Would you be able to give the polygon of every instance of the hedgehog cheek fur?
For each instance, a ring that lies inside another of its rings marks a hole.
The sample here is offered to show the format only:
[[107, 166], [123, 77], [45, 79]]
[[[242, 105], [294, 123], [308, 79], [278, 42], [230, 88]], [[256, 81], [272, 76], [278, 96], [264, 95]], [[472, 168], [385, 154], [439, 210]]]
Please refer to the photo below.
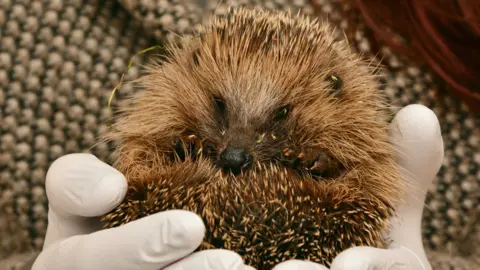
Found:
[[[181, 81], [185, 89], [197, 89], [193, 93], [177, 88], [174, 93], [168, 93], [168, 82], [144, 79], [147, 91], [105, 137], [118, 141], [114, 166], [128, 178], [128, 190], [123, 203], [101, 218], [105, 228], [116, 227], [160, 211], [182, 209], [194, 212], [202, 218], [206, 227], [205, 238], [198, 250], [217, 248], [229, 249], [241, 255], [246, 263], [260, 270], [271, 269], [278, 263], [291, 259], [308, 260], [329, 266], [336, 255], [348, 248], [356, 246], [386, 247], [389, 241], [383, 237], [390, 225], [389, 220], [395, 215], [394, 205], [399, 202], [401, 182], [393, 156], [393, 148], [388, 142], [387, 123], [372, 120], [377, 113], [376, 103], [372, 99], [378, 97], [369, 90], [371, 76], [347, 76], [353, 71], [349, 61], [341, 61], [348, 71], [342, 71], [349, 80], [341, 81], [339, 76], [333, 76], [333, 90], [343, 87], [356, 90], [343, 93], [348, 106], [335, 109], [340, 103], [331, 104], [325, 101], [305, 117], [319, 124], [325, 121], [334, 121], [324, 128], [320, 144], [310, 147], [297, 137], [313, 137], [318, 133], [315, 127], [301, 125], [293, 134], [288, 134], [261, 132], [256, 139], [265, 149], [256, 153], [255, 159], [248, 168], [236, 174], [224, 172], [218, 165], [219, 148], [215, 141], [191, 131], [173, 130], [183, 124], [176, 114], [189, 115], [185, 112], [176, 112], [168, 102], [177, 104], [173, 97], [180, 92], [178, 99], [193, 99], [205, 105], [210, 101], [202, 97], [203, 92], [187, 79]], [[194, 61], [195, 69], [187, 72], [200, 72], [206, 58], [227, 55], [218, 48], [237, 50], [261, 60], [268, 51], [294, 62], [318, 49], [323, 57], [341, 57], [331, 51], [330, 37], [326, 30], [303, 18], [294, 19], [283, 13], [275, 15], [240, 9], [229, 12], [227, 16], [214, 21], [210, 35], [204, 37], [203, 46], [214, 44], [214, 48], [192, 60], [188, 50], [180, 48], [173, 49], [173, 59], [156, 76], [176, 78], [174, 70], [188, 70], [187, 59]], [[268, 93], [249, 93], [246, 104], [257, 98], [269, 105]], [[308, 46], [308, 50], [300, 50], [285, 44], [276, 46], [274, 42], [281, 42], [288, 37], [299, 46]], [[291, 74], [311, 74], [307, 67], [321, 61], [301, 60], [307, 63]], [[205, 115], [201, 107], [181, 106], [186, 110]], [[282, 74], [286, 90], [289, 83], [309, 81], [305, 78], [286, 80]], [[223, 62], [239, 66], [241, 61], [215, 59], [218, 63]], [[280, 27], [277, 35], [270, 35], [269, 28]], [[160, 83], [167, 91], [154, 92]], [[259, 112], [257, 105], [252, 105], [251, 111]], [[175, 128], [170, 127], [167, 121], [175, 121]], [[191, 101], [181, 100], [183, 106]], [[154, 73], [158, 65], [149, 69]], [[236, 42], [225, 42], [231, 37]], [[318, 110], [324, 114], [320, 120]], [[362, 102], [353, 101], [353, 96]], [[154, 109], [161, 113], [150, 113]], [[322, 70], [315, 65], [314, 70]], [[227, 46], [240, 46], [233, 49]]]

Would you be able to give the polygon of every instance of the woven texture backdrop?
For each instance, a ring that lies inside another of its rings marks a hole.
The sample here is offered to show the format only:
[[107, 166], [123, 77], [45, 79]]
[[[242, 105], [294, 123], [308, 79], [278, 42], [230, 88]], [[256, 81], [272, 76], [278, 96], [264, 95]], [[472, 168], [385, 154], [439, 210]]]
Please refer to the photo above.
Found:
[[[179, 34], [190, 34], [199, 24], [207, 22], [211, 13], [224, 13], [228, 4], [254, 6], [269, 9], [291, 10], [328, 17], [340, 30], [349, 27], [342, 8], [334, 1], [316, 0], [313, 6], [308, 0], [225, 1], [220, 5], [215, 1], [208, 0], [196, 1], [166, 0], [80, 1], [0, 0], [0, 261], [0, 269], [9, 265], [21, 265], [23, 260], [41, 248], [47, 224], [47, 206], [44, 184], [46, 171], [53, 160], [67, 153], [90, 152], [106, 162], [111, 152], [112, 145], [96, 144], [96, 137], [106, 130], [106, 123], [111, 116], [107, 103], [113, 87], [117, 84], [131, 57], [139, 51]], [[480, 209], [480, 120], [462, 104], [444, 93], [442, 83], [422, 67], [414, 66], [392, 54], [385, 48], [382, 55], [393, 67], [384, 71], [386, 85], [378, 90], [386, 92], [394, 105], [400, 107], [413, 103], [421, 103], [434, 110], [440, 120], [445, 144], [445, 161], [428, 198], [423, 221], [424, 238], [434, 269], [480, 269], [479, 237], [475, 229]], [[359, 45], [357, 49], [367, 56], [372, 53], [360, 27], [354, 37]], [[146, 61], [140, 56], [126, 76], [127, 81], [141, 75], [140, 65]], [[118, 91], [113, 104], [134, 91], [126, 85]]]

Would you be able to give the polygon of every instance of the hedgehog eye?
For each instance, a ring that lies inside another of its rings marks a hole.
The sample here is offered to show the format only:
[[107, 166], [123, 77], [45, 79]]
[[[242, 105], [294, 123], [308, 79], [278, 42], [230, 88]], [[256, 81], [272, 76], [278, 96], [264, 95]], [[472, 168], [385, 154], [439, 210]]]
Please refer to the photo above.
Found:
[[214, 99], [215, 107], [218, 113], [222, 115], [225, 115], [226, 113], [226, 107], [225, 102], [221, 97], [215, 96]]
[[289, 105], [285, 105], [287, 106], [283, 106], [278, 109], [275, 114], [275, 120], [277, 121], [284, 120], [289, 114], [291, 110], [291, 106]]
[[227, 114], [227, 110], [225, 101], [223, 98], [216, 96], [213, 97], [215, 110], [218, 116], [222, 122], [226, 121]]
[[341, 89], [343, 85], [343, 81], [340, 76], [339, 76], [335, 74], [330, 74], [332, 75], [328, 75], [326, 79], [330, 84], [333, 91], [332, 90], [332, 94], [338, 93], [337, 92]]

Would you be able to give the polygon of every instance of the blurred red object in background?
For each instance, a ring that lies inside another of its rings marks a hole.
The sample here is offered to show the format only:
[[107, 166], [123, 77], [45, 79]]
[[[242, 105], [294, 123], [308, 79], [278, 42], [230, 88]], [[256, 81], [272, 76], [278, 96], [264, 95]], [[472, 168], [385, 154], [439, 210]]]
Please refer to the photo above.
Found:
[[336, 2], [350, 4], [360, 16], [364, 23], [372, 32], [371, 42], [379, 42], [386, 45], [398, 54], [418, 63], [427, 64], [449, 87], [454, 94], [461, 99], [474, 111], [480, 112], [480, 0], [338, 0]]

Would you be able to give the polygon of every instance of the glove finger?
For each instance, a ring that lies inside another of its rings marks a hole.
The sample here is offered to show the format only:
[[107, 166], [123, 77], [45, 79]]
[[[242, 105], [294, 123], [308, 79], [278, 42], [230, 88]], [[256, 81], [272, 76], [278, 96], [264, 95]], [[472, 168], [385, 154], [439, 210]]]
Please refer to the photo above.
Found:
[[114, 168], [101, 161], [91, 154], [78, 153], [66, 155], [54, 161], [47, 172], [46, 179], [46, 190], [51, 210], [64, 218], [68, 218], [73, 216], [90, 217], [98, 216], [107, 213], [120, 203], [126, 194], [127, 184], [125, 177]]
[[99, 160], [95, 156], [88, 154], [70, 154], [57, 159], [50, 167], [46, 177], [46, 190], [49, 201], [48, 226], [44, 243], [44, 247], [48, 246], [52, 243], [61, 239], [65, 239], [73, 235], [88, 234], [101, 228], [97, 219], [87, 218], [104, 214], [108, 212], [121, 202], [125, 195], [127, 187], [127, 183], [125, 177], [115, 169]]
[[353, 269], [358, 270], [373, 270], [377, 269], [400, 270], [408, 269], [411, 270], [425, 270], [420, 261], [413, 253], [408, 250], [403, 248], [391, 249], [383, 249], [368, 247], [354, 247], [340, 253], [333, 261], [329, 270], [349, 270]]
[[65, 240], [59, 240], [41, 253], [35, 264], [34, 270], [62, 270], [66, 269], [91, 270], [103, 270], [107, 269], [124, 270], [134, 269], [157, 270], [173, 263], [193, 252], [200, 244], [204, 236], [205, 228], [200, 217], [190, 212], [182, 210], [171, 210], [154, 214], [118, 227], [99, 231], [86, 235], [73, 236]]
[[205, 250], [196, 252], [181, 260], [163, 269], [164, 270], [187, 270], [191, 269], [202, 270], [251, 270], [252, 268], [245, 265], [240, 255], [234, 252], [228, 250], [220, 249], [213, 249], [209, 250]]
[[433, 111], [422, 105], [408, 105], [398, 112], [390, 126], [390, 135], [400, 154], [397, 159], [398, 164], [405, 169], [405, 177], [410, 180], [417, 182], [415, 184], [425, 192], [430, 186], [435, 176], [441, 167], [444, 155], [443, 140], [441, 135], [441, 131], [438, 119]]
[[281, 263], [277, 265], [272, 269], [274, 270], [328, 270], [328, 268], [322, 265], [315, 263], [307, 261], [295, 260], [289, 260]]
[[409, 105], [402, 109], [396, 116], [390, 128], [390, 135], [400, 154], [397, 158], [397, 162], [402, 169], [403, 176], [408, 185], [404, 198], [405, 204], [401, 205], [397, 210], [398, 218], [392, 219], [392, 228], [389, 233], [389, 237], [393, 240], [391, 247], [403, 246], [408, 248], [421, 258], [422, 262], [425, 266], [429, 265], [424, 249], [421, 237], [421, 222], [426, 194], [441, 166], [444, 157], [443, 148], [443, 141], [440, 126], [437, 118], [433, 111], [422, 105]]

